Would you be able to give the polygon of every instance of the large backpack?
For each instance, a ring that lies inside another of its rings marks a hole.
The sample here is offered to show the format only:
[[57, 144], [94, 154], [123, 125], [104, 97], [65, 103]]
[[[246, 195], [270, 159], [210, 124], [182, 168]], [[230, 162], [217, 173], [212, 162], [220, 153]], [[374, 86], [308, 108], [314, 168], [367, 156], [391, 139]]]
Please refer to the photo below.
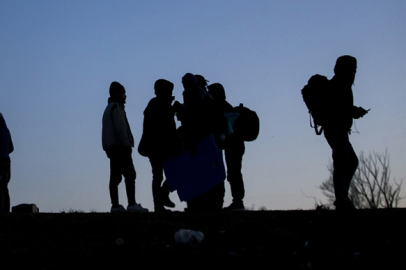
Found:
[[[309, 79], [308, 83], [301, 91], [303, 98], [308, 110], [310, 117], [310, 126], [315, 129], [316, 135], [321, 135], [323, 131], [323, 127], [328, 123], [328, 115], [326, 111], [328, 104], [328, 81], [327, 77], [317, 74]], [[312, 123], [312, 119], [313, 117], [313, 125]]]
[[234, 132], [240, 136], [245, 141], [253, 141], [258, 137], [260, 124], [259, 123], [259, 118], [256, 112], [244, 107], [242, 103], [240, 103], [240, 105], [236, 107], [234, 107], [234, 111], [238, 113], [239, 115], [235, 122], [233, 126]]

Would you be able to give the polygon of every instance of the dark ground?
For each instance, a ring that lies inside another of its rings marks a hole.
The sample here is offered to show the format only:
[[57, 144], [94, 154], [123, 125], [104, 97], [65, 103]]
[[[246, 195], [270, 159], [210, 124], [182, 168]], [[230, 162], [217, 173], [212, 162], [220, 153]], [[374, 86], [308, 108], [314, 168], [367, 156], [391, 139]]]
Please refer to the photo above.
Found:
[[[109, 266], [116, 267], [122, 264], [136, 268], [141, 265], [153, 266], [160, 265], [172, 269], [171, 265], [177, 266], [208, 264], [215, 265], [223, 263], [228, 266], [239, 265], [242, 260], [253, 264], [265, 262], [268, 269], [378, 269], [389, 269], [399, 263], [404, 266], [405, 246], [406, 240], [405, 225], [406, 209], [358, 210], [350, 214], [339, 213], [332, 210], [282, 211], [258, 211], [203, 213], [187, 213], [183, 212], [138, 214], [132, 213], [113, 214], [105, 213], [59, 213], [13, 214], [0, 215], [0, 262], [10, 262], [13, 267], [8, 269], [50, 269], [71, 268], [80, 269], [100, 266], [105, 269]], [[205, 237], [200, 246], [196, 248], [175, 244], [174, 233], [182, 228], [204, 232]], [[115, 241], [120, 238], [124, 241], [120, 246]]]

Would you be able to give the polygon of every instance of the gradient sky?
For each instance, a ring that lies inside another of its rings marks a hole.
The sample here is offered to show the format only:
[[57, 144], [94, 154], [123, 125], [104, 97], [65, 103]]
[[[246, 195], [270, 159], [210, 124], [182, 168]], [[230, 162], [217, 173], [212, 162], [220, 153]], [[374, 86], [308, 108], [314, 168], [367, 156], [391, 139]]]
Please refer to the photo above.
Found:
[[[57, 212], [70, 209], [89, 211], [109, 211], [109, 161], [101, 147], [102, 115], [107, 103], [109, 85], [113, 80], [122, 83], [127, 91], [126, 111], [137, 146], [142, 132], [143, 111], [152, 97], [154, 81], [162, 77], [175, 83], [174, 96], [182, 102], [181, 77], [188, 72], [205, 76], [211, 83], [220, 82], [225, 87], [228, 101], [235, 106], [241, 103], [258, 112], [261, 122], [261, 130], [257, 141], [247, 143], [243, 163], [243, 172], [246, 190], [245, 205], [277, 210], [314, 208], [315, 199], [328, 202], [317, 186], [329, 176], [327, 166], [331, 159], [331, 150], [323, 136], [317, 136], [309, 126], [309, 118], [300, 91], [312, 74], [319, 73], [331, 78], [336, 58], [346, 54], [357, 57], [358, 69], [353, 89], [355, 104], [371, 110], [364, 118], [356, 121], [357, 134], [352, 134], [350, 138], [356, 152], [389, 151], [393, 178], [406, 180], [406, 1], [394, 1], [242, 1], [238, 0], [208, 1], [18, 1], [0, 0], [0, 111], [4, 116], [12, 135], [15, 151], [11, 156], [12, 161], [10, 189], [11, 204], [36, 203], [42, 212]], [[151, 183], [152, 176], [149, 161], [134, 150], [133, 156], [136, 173], [136, 198], [143, 206], [153, 210]], [[187, 206], [173, 193], [171, 197], [180, 211]], [[127, 205], [123, 182], [120, 186], [120, 203]], [[232, 202], [227, 182], [225, 206]], [[406, 196], [406, 182], [400, 195]], [[406, 207], [406, 198], [400, 205]]]

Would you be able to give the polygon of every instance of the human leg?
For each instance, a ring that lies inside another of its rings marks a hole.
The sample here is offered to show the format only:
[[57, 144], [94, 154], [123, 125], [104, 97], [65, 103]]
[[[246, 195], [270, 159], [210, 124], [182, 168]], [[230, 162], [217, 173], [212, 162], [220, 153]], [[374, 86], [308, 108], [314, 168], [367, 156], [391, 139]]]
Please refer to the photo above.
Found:
[[118, 187], [122, 179], [121, 171], [120, 168], [121, 162], [118, 156], [111, 156], [110, 159], [110, 176], [109, 189], [112, 206], [115, 208], [119, 206], [119, 202]]
[[348, 197], [348, 195], [352, 179], [358, 167], [359, 161], [357, 156], [351, 144], [351, 143], [348, 144], [347, 161], [346, 174], [344, 180], [344, 191], [346, 196]]
[[343, 134], [343, 131], [339, 129], [333, 129], [325, 128], [324, 133], [326, 139], [332, 150], [333, 168], [334, 166], [333, 177], [334, 191], [335, 193], [336, 201], [340, 201], [345, 199], [345, 193], [344, 182], [345, 170], [347, 162], [348, 142], [348, 133]]
[[161, 186], [163, 179], [163, 163], [160, 159], [151, 157], [149, 158], [152, 170], [152, 191], [154, 200], [158, 198], [160, 194]]
[[158, 157], [149, 157], [152, 169], [152, 173], [153, 177], [152, 182], [152, 190], [154, 203], [155, 211], [165, 211], [164, 206], [170, 207], [174, 207], [175, 205], [169, 198], [169, 193], [170, 193], [168, 185], [166, 181], [163, 182], [164, 177], [163, 176], [163, 160]]
[[154, 204], [155, 211], [165, 211], [161, 196], [161, 184], [163, 180], [163, 165], [162, 161], [158, 158], [155, 158], [151, 157], [149, 158], [152, 170], [152, 192]]
[[223, 182], [219, 184], [214, 188], [215, 190], [215, 194], [217, 210], [221, 210], [222, 209], [224, 204], [225, 188], [224, 182]]
[[128, 149], [122, 154], [120, 163], [121, 165], [120, 170], [125, 179], [125, 183], [127, 199], [128, 201], [127, 212], [148, 212], [148, 208], [143, 208], [141, 205], [136, 203], [135, 194], [135, 185], [136, 173], [131, 155], [131, 151], [127, 151]]
[[353, 176], [355, 172], [358, 165], [358, 160], [356, 155], [349, 141], [349, 137], [347, 131], [343, 129], [337, 129], [326, 128], [324, 131], [325, 137], [330, 146], [332, 150], [333, 165], [334, 169], [333, 174], [333, 180], [335, 196], [336, 200], [334, 204], [337, 208], [353, 208], [353, 207], [349, 200], [348, 195], [350, 184]]
[[6, 210], [7, 192], [8, 194], [7, 185], [5, 183], [4, 184], [1, 178], [0, 183], [0, 213], [4, 212], [8, 212]]
[[132, 154], [128, 154], [124, 156], [123, 155], [122, 164], [122, 175], [124, 176], [125, 180], [125, 184], [128, 203], [128, 205], [132, 205], [136, 204], [135, 195], [135, 185], [136, 173], [131, 155]]
[[11, 175], [10, 168], [10, 160], [8, 159], [1, 159], [0, 162], [0, 212], [9, 213], [10, 211], [10, 199], [8, 187], [8, 184], [10, 180]]
[[230, 184], [231, 192], [233, 200], [233, 203], [241, 204], [243, 203], [243, 199], [245, 195], [245, 191], [242, 173], [242, 161], [245, 150], [244, 141], [240, 141], [229, 145], [225, 150], [225, 157], [227, 168], [227, 179]]

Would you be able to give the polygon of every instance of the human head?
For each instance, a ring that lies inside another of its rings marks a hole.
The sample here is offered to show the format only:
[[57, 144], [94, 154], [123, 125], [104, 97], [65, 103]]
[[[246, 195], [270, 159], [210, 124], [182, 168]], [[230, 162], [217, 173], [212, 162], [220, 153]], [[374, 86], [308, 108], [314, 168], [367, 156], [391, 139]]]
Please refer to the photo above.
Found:
[[125, 103], [126, 96], [125, 93], [125, 88], [119, 83], [115, 81], [111, 83], [109, 90], [110, 97], [111, 97], [118, 101], [119, 102]]
[[0, 126], [2, 127], [6, 127], [5, 119], [4, 118], [2, 114], [0, 112]]
[[197, 81], [196, 76], [190, 73], [186, 73], [182, 78], [182, 83], [185, 89], [192, 87], [196, 87], [197, 85]]
[[222, 101], [226, 100], [226, 97], [224, 87], [219, 83], [215, 83], [208, 86], [208, 91], [211, 96], [216, 100]]
[[171, 82], [164, 79], [159, 79], [155, 82], [154, 87], [155, 93], [157, 97], [168, 97], [172, 96], [172, 93], [174, 88], [174, 84]]
[[201, 75], [197, 75], [197, 74], [195, 75], [197, 82], [198, 86], [204, 89], [206, 89], [207, 83], [208, 81]]
[[348, 55], [343, 55], [345, 56], [340, 56], [336, 61], [336, 63], [334, 69], [335, 76], [340, 78], [340, 79], [348, 81], [348, 83], [352, 85], [354, 81], [357, 67], [357, 62], [356, 58]]

